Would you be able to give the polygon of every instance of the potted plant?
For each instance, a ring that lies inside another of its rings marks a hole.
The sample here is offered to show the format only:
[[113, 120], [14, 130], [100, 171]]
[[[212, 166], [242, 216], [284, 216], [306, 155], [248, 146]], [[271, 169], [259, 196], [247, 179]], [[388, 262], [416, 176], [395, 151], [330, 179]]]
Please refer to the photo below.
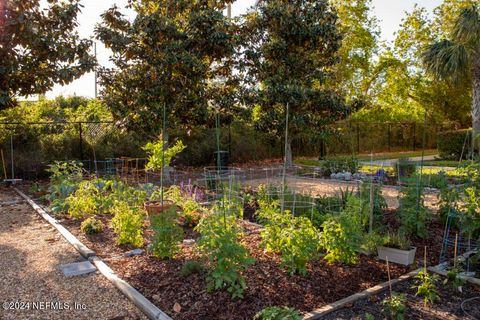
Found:
[[413, 263], [415, 259], [416, 247], [411, 246], [410, 240], [406, 236], [401, 233], [397, 233], [395, 234], [390, 234], [385, 237], [383, 242], [383, 246], [379, 246], [377, 249], [378, 253], [378, 258], [382, 260], [389, 260], [387, 261], [405, 265], [409, 265]]
[[171, 169], [170, 164], [171, 160], [179, 153], [185, 149], [186, 147], [181, 140], [177, 140], [175, 144], [169, 147], [168, 146], [168, 142], [163, 140], [162, 135], [159, 140], [155, 142], [149, 142], [142, 148], [148, 153], [148, 161], [145, 168], [148, 171], [160, 170], [162, 182], [162, 185], [159, 191], [153, 193], [149, 201], [144, 202], [144, 207], [148, 214], [157, 214], [173, 206], [173, 202], [168, 200], [163, 200], [163, 182], [169, 182]]
[[30, 186], [29, 191], [29, 192], [33, 194], [34, 198], [39, 198], [45, 195], [46, 195], [45, 189], [44, 191], [39, 184], [35, 182], [35, 183]]

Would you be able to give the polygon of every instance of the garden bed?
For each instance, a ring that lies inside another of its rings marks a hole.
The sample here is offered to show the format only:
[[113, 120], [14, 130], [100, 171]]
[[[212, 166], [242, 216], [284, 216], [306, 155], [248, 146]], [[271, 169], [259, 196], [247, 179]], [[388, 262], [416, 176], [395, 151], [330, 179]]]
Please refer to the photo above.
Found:
[[[386, 264], [373, 257], [360, 255], [358, 264], [353, 266], [341, 264], [329, 264], [321, 258], [309, 263], [307, 276], [291, 275], [280, 265], [281, 261], [278, 255], [264, 252], [261, 242], [261, 238], [254, 225], [247, 222], [241, 223], [245, 233], [242, 239], [249, 251], [257, 261], [244, 273], [248, 287], [244, 294], [244, 299], [232, 299], [230, 294], [225, 291], [207, 292], [206, 272], [195, 273], [188, 276], [181, 276], [182, 267], [188, 262], [196, 261], [203, 262], [195, 244], [183, 244], [181, 251], [174, 260], [162, 260], [145, 253], [138, 256], [127, 257], [123, 254], [133, 248], [115, 243], [115, 234], [110, 226], [111, 215], [99, 215], [105, 226], [103, 233], [92, 235], [86, 235], [79, 230], [80, 221], [66, 218], [61, 222], [81, 241], [96, 252], [99, 257], [107, 261], [112, 269], [123, 279], [130, 283], [148, 299], [175, 319], [195, 319], [199, 318], [218, 319], [250, 319], [259, 311], [266, 307], [274, 305], [287, 305], [305, 313], [376, 285], [387, 280]], [[442, 226], [435, 220], [428, 225], [430, 237], [426, 239], [417, 239], [413, 244], [422, 249], [417, 251], [417, 260], [423, 260], [423, 246], [427, 245], [429, 249], [428, 265], [437, 264], [441, 244]], [[395, 278], [414, 269], [416, 265], [408, 267], [391, 264], [391, 277]], [[395, 209], [385, 213], [385, 223], [390, 227], [395, 227], [394, 223]], [[190, 228], [184, 228], [185, 239], [198, 238], [198, 234]], [[145, 248], [150, 243], [151, 233], [147, 227], [145, 235]]]
[[[479, 300], [464, 303], [464, 307], [474, 318], [468, 317], [461, 308], [461, 303], [467, 299], [480, 296], [480, 288], [467, 284], [463, 288], [462, 293], [449, 286], [440, 285], [443, 278], [438, 283], [437, 288], [440, 300], [431, 305], [425, 305], [421, 297], [416, 296], [416, 288], [412, 288], [418, 280], [412, 279], [393, 286], [393, 291], [405, 294], [407, 299], [406, 306], [405, 319], [427, 319], [432, 320], [439, 319], [466, 319], [471, 320], [480, 318], [480, 305]], [[385, 319], [383, 311], [384, 307], [381, 302], [390, 295], [388, 290], [381, 293], [357, 301], [343, 308], [326, 315], [323, 319], [334, 319], [338, 320], [347, 319], [365, 319], [365, 315], [369, 313], [376, 319]]]
[[[307, 276], [290, 275], [280, 265], [279, 256], [265, 253], [260, 243], [261, 239], [257, 233], [243, 236], [244, 243], [256, 261], [244, 274], [248, 284], [243, 299], [232, 299], [230, 294], [224, 291], [206, 292], [206, 273], [198, 273], [185, 277], [180, 273], [184, 263], [191, 261], [201, 261], [201, 257], [197, 253], [193, 246], [184, 246], [182, 251], [175, 260], [161, 260], [148, 255], [144, 255], [109, 261], [111, 268], [160, 308], [175, 319], [250, 319], [259, 311], [266, 307], [274, 305], [287, 305], [303, 312], [307, 312], [387, 280], [386, 264], [373, 258], [361, 255], [357, 265], [351, 266], [340, 264], [331, 265], [322, 260], [316, 260], [309, 264]], [[412, 269], [396, 265], [391, 267], [392, 276], [397, 277]], [[173, 310], [175, 302], [181, 306], [180, 313]]]

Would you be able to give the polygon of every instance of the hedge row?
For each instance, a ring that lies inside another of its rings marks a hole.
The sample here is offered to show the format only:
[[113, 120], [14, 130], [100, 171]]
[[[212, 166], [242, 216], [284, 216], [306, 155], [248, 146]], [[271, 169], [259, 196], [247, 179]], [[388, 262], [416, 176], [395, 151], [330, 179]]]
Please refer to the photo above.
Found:
[[466, 159], [470, 153], [471, 145], [471, 139], [472, 129], [462, 129], [460, 130], [456, 130], [440, 132], [437, 135], [437, 146], [439, 154], [442, 159], [451, 160], [455, 160]]

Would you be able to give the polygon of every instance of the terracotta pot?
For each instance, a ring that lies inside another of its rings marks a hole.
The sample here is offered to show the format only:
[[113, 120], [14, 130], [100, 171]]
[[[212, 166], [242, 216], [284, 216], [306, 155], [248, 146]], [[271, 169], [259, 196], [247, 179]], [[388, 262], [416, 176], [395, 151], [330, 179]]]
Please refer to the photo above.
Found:
[[35, 198], [39, 198], [45, 195], [47, 193], [43, 191], [36, 191], [38, 192], [34, 192], [33, 195]]
[[154, 200], [156, 201], [148, 201], [144, 203], [144, 208], [149, 215], [159, 214], [160, 213], [171, 208], [174, 204], [172, 201], [168, 200], [164, 200], [162, 205], [161, 201]]

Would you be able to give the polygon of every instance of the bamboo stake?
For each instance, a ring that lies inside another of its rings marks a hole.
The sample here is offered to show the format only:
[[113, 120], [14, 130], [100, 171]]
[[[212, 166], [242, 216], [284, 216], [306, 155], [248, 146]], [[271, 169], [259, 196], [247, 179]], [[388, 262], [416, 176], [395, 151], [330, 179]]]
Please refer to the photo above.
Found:
[[454, 251], [454, 267], [456, 270], [457, 264], [457, 254], [458, 238], [458, 233], [456, 233], [455, 237], [455, 241], [454, 246], [455, 244]]
[[427, 246], [425, 246], [424, 249], [424, 267], [426, 273], [427, 267]]
[[389, 267], [388, 255], [386, 258], [387, 269], [388, 279], [390, 295], [390, 298], [392, 298], [392, 288], [390, 272]]

